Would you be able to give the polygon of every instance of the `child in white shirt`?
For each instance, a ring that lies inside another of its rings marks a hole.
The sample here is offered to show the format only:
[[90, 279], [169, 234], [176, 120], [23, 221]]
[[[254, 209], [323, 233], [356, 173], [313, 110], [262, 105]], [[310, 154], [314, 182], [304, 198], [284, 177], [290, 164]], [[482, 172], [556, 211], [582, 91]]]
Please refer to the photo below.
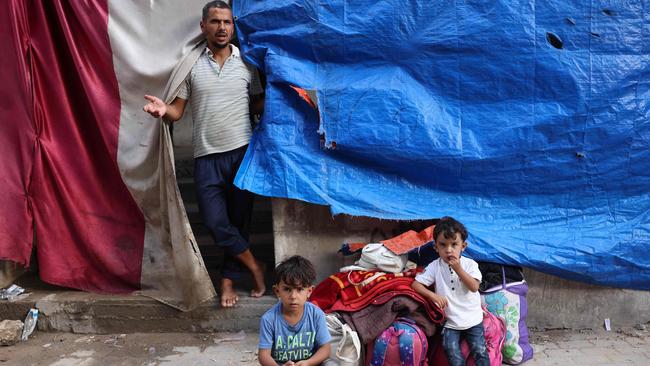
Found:
[[[443, 217], [436, 225], [434, 229], [435, 248], [440, 257], [429, 264], [424, 271], [415, 278], [411, 288], [445, 311], [446, 321], [442, 333], [442, 342], [450, 366], [461, 366], [466, 364], [460, 349], [460, 340], [464, 337], [470, 348], [470, 353], [478, 366], [489, 366], [490, 362], [485, 343], [484, 330], [482, 323], [483, 319], [480, 296], [478, 290], [482, 277], [477, 264], [474, 260], [461, 256], [462, 251], [466, 248], [468, 232], [464, 225], [451, 217]], [[426, 287], [433, 284], [435, 290], [431, 291]]]

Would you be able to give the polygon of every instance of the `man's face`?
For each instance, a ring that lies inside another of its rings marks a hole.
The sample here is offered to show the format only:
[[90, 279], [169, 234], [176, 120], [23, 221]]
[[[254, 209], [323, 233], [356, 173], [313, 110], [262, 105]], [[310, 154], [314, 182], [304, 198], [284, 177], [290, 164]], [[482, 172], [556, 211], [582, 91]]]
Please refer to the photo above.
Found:
[[206, 19], [202, 20], [200, 24], [202, 32], [206, 35], [209, 44], [217, 48], [225, 48], [229, 43], [232, 38], [234, 31], [234, 24], [232, 16], [232, 12], [228, 9], [216, 8], [210, 8]]
[[440, 233], [438, 237], [435, 240], [435, 247], [437, 252], [444, 262], [448, 263], [452, 259], [460, 259], [461, 253], [467, 245], [461, 238], [461, 234], [457, 233], [451, 238], [446, 238], [444, 233]]

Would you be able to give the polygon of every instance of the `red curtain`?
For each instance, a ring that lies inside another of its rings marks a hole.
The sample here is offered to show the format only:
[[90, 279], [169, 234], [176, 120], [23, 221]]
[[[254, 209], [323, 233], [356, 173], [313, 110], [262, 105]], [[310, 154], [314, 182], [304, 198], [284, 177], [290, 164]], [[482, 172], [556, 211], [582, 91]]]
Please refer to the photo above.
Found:
[[118, 136], [120, 117], [120, 100], [117, 80], [114, 73], [108, 33], [108, 5], [106, 1], [33, 1], [11, 0], [0, 4], [0, 35], [4, 53], [0, 60], [0, 80], [2, 84], [0, 142], [0, 182], [4, 187], [0, 197], [0, 257], [28, 265], [32, 243], [32, 233], [35, 227], [40, 277], [46, 282], [90, 291], [120, 293], [139, 289], [144, 233], [144, 218], [123, 182], [117, 163]]

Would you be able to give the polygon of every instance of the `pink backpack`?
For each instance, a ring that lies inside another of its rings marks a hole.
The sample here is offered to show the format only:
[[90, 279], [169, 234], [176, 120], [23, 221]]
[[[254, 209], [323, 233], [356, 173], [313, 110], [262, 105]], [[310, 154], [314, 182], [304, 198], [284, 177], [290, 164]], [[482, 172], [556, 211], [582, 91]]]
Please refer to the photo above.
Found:
[[398, 318], [377, 337], [375, 341], [368, 344], [366, 356], [368, 366], [428, 366], [427, 354], [428, 350], [428, 342], [425, 333], [417, 326], [413, 320], [406, 318]]
[[[504, 320], [491, 313], [484, 307], [483, 310], [484, 315], [483, 322], [486, 344], [491, 366], [501, 366], [503, 358], [501, 351], [504, 345], [506, 336], [506, 326]], [[433, 365], [440, 366], [448, 366], [447, 356], [440, 341], [438, 343], [430, 361]], [[474, 360], [469, 354], [469, 347], [464, 339], [461, 343], [461, 350], [466, 360], [466, 366], [475, 366]]]

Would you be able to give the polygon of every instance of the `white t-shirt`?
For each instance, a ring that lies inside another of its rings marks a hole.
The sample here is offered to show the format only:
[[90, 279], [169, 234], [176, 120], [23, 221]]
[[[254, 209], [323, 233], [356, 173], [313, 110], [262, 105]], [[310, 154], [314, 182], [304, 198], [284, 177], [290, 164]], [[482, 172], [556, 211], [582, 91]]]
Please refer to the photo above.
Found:
[[[448, 264], [439, 258], [430, 263], [423, 272], [416, 276], [415, 280], [426, 286], [435, 285], [435, 293], [447, 298], [448, 304], [445, 309], [446, 319], [445, 327], [458, 330], [465, 330], [481, 323], [483, 319], [480, 296], [479, 292], [472, 292], [461, 282], [458, 276], [451, 268]], [[472, 277], [481, 282], [482, 275], [475, 260], [460, 256], [461, 267]]]

